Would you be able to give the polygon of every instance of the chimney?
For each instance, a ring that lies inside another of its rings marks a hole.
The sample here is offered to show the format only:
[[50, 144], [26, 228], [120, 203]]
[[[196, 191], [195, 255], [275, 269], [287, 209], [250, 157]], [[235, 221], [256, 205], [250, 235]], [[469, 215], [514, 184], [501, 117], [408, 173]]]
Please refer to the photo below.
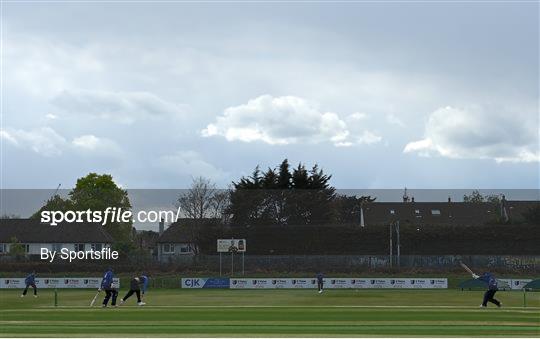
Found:
[[164, 230], [164, 220], [162, 217], [161, 220], [159, 223], [159, 235], [163, 234]]

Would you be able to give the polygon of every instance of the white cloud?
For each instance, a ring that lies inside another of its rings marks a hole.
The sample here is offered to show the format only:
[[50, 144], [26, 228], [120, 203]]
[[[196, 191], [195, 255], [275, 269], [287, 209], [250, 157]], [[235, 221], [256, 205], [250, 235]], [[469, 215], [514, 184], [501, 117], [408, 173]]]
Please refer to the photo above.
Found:
[[114, 141], [106, 138], [99, 138], [93, 135], [84, 135], [74, 138], [71, 143], [67, 141], [65, 137], [59, 134], [53, 129], [49, 127], [42, 127], [29, 130], [15, 129], [4, 129], [0, 130], [0, 137], [13, 145], [22, 149], [28, 149], [43, 156], [50, 157], [59, 156], [68, 151], [81, 151], [105, 154], [116, 154], [121, 149]]
[[82, 79], [86, 78], [87, 81], [103, 71], [104, 66], [98, 55], [98, 48], [94, 45], [72, 45], [56, 40], [51, 40], [26, 34], [11, 33], [5, 42], [5, 64], [10, 66], [6, 68], [5, 78], [7, 83], [18, 86], [26, 93], [42, 96], [52, 95], [66, 88], [71, 88]]
[[163, 117], [173, 117], [182, 115], [182, 108], [180, 105], [166, 101], [151, 93], [147, 92], [118, 92], [90, 90], [63, 91], [51, 101], [53, 104], [64, 112], [70, 114], [84, 114], [127, 124], [130, 124], [138, 120], [149, 119]]
[[80, 150], [96, 152], [96, 151], [108, 154], [114, 153], [120, 150], [118, 145], [113, 141], [109, 139], [104, 138], [100, 138], [90, 134], [91, 135], [84, 135], [77, 137], [72, 140], [72, 144], [76, 149]]
[[49, 113], [45, 115], [45, 118], [49, 120], [54, 120], [58, 119], [58, 116], [54, 114], [50, 113]]
[[364, 120], [368, 118], [368, 115], [365, 113], [360, 112], [356, 112], [352, 114], [351, 113], [348, 117], [347, 115], [347, 119], [352, 120], [358, 120], [356, 121]]
[[58, 156], [62, 154], [62, 149], [66, 144], [66, 139], [49, 127], [43, 127], [41, 128], [37, 128], [29, 131], [18, 129], [2, 129], [0, 132], [0, 137], [18, 147], [30, 149], [38, 154], [49, 157], [54, 156]]
[[157, 161], [158, 167], [176, 175], [188, 175], [194, 177], [202, 176], [213, 180], [217, 180], [224, 177], [226, 174], [225, 172], [204, 160], [200, 154], [194, 151], [179, 151], [173, 154], [161, 156]]
[[[314, 105], [301, 98], [292, 96], [275, 97], [264, 95], [251, 100], [246, 104], [227, 108], [222, 115], [217, 117], [215, 122], [208, 125], [201, 133], [204, 137], [219, 136], [225, 137], [229, 141], [235, 141], [250, 142], [261, 141], [271, 145], [283, 145], [303, 143], [314, 143], [329, 142], [337, 146], [349, 146], [360, 143], [373, 143], [374, 138], [367, 140], [364, 135], [358, 136], [352, 133], [346, 122], [333, 112], [322, 112]], [[353, 119], [357, 120], [365, 118], [358, 112]]]
[[386, 122], [390, 123], [388, 124], [396, 125], [401, 127], [405, 127], [406, 126], [404, 122], [398, 117], [395, 115], [391, 113], [390, 113], [386, 115]]
[[417, 153], [422, 156], [430, 156], [434, 154], [449, 158], [492, 159], [498, 162], [533, 162], [540, 161], [539, 141], [540, 133], [537, 118], [532, 114], [515, 112], [511, 114], [499, 108], [489, 111], [484, 107], [474, 106], [463, 109], [447, 106], [436, 110], [431, 114], [425, 127], [424, 138], [407, 144], [404, 149], [405, 153]]

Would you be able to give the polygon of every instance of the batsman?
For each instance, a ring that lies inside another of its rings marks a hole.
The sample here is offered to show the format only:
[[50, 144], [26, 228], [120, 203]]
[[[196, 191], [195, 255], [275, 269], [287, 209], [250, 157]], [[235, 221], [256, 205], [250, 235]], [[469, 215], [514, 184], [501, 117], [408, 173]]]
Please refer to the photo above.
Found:
[[97, 291], [105, 290], [106, 294], [103, 301], [102, 307], [107, 307], [108, 302], [111, 298], [112, 296], [111, 306], [116, 307], [116, 301], [118, 294], [118, 292], [114, 286], [113, 283], [114, 276], [112, 268], [109, 268], [105, 273], [102, 280], [100, 287]]
[[480, 306], [482, 308], [486, 308], [489, 301], [499, 307], [503, 306], [501, 302], [494, 298], [495, 295], [498, 290], [498, 284], [497, 280], [493, 274], [488, 272], [484, 273], [480, 276], [476, 274], [471, 270], [464, 263], [460, 262], [460, 265], [470, 273], [474, 279], [482, 281], [486, 283], [488, 287], [488, 289], [484, 294], [483, 300]]

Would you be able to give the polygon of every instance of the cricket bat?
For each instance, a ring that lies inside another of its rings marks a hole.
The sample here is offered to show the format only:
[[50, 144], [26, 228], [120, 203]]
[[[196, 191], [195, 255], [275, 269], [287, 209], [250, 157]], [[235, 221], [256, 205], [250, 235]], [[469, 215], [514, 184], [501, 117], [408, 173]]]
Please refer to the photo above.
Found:
[[460, 265], [469, 273], [474, 276], [475, 274], [467, 265], [460, 261]]
[[99, 290], [93, 298], [90, 304], [90, 307], [93, 307], [95, 303], [100, 292]]

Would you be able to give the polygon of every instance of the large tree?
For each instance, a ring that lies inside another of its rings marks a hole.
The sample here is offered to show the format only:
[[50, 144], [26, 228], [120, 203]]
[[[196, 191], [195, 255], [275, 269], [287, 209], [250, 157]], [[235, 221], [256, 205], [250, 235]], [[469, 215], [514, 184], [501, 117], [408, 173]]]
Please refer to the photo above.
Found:
[[206, 178], [198, 177], [193, 180], [190, 188], [181, 194], [176, 202], [176, 206], [180, 208], [183, 215], [189, 219], [200, 220], [211, 218], [221, 218], [227, 203], [227, 194], [225, 191], [217, 189], [215, 184]]
[[270, 224], [279, 224], [283, 225], [327, 223], [333, 220], [333, 211], [330, 203], [335, 198], [335, 189], [328, 184], [331, 176], [326, 174], [316, 165], [310, 170], [306, 169], [304, 165], [300, 164], [291, 171], [287, 158], [275, 169], [269, 168], [266, 172], [261, 172], [258, 165], [250, 177], [243, 177], [237, 182], [233, 182], [233, 189], [231, 195], [229, 213], [231, 214], [233, 223], [239, 225]]
[[228, 192], [226, 191], [217, 189], [215, 184], [208, 179], [201, 177], [193, 179], [191, 187], [181, 194], [176, 201], [176, 206], [179, 207], [183, 215], [186, 219], [181, 226], [186, 227], [192, 242], [197, 245], [195, 251], [202, 249], [208, 249], [210, 244], [215, 244], [215, 239], [219, 232], [218, 228], [225, 214], [224, 212], [228, 204]]
[[[121, 208], [124, 212], [131, 210], [131, 204], [128, 197], [127, 191], [119, 187], [114, 181], [111, 175], [103, 174], [90, 173], [86, 176], [78, 179], [75, 187], [69, 193], [69, 197], [65, 199], [56, 194], [46, 201], [45, 205], [36, 212], [32, 217], [39, 218], [41, 211], [65, 211], [69, 210], [78, 211], [85, 211], [89, 209], [92, 211], [104, 211], [109, 207]], [[110, 221], [105, 224], [105, 228], [111, 235], [119, 246], [123, 248], [128, 248], [132, 241], [132, 220], [128, 222], [116, 222]]]

